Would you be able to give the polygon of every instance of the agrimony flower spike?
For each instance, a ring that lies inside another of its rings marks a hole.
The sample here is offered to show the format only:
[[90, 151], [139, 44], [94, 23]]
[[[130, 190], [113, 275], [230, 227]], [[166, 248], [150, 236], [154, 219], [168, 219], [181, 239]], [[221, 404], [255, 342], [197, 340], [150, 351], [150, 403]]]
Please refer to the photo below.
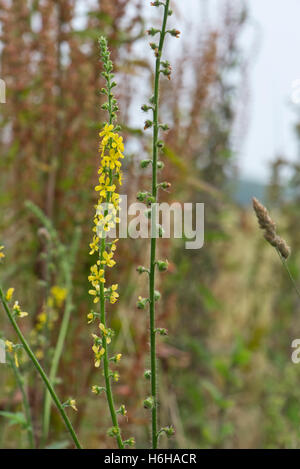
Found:
[[113, 426], [109, 429], [108, 434], [116, 439], [119, 448], [124, 448], [117, 414], [121, 414], [120, 409], [126, 409], [123, 405], [116, 411], [113, 398], [111, 382], [120, 380], [118, 372], [110, 369], [110, 363], [115, 365], [121, 360], [121, 353], [109, 358], [109, 346], [115, 331], [107, 327], [106, 314], [106, 303], [115, 304], [119, 299], [118, 284], [107, 286], [106, 279], [107, 270], [117, 265], [114, 257], [117, 247], [118, 238], [108, 243], [107, 238], [120, 221], [118, 216], [120, 197], [117, 191], [117, 186], [122, 184], [121, 161], [124, 157], [124, 146], [123, 139], [118, 133], [119, 127], [115, 125], [118, 108], [117, 103], [112, 91], [116, 84], [114, 80], [113, 67], [106, 39], [102, 36], [99, 41], [103, 70], [102, 74], [107, 85], [100, 91], [106, 96], [107, 100], [101, 107], [108, 112], [109, 118], [100, 134], [100, 144], [99, 149], [100, 157], [98, 175], [98, 183], [95, 188], [98, 198], [94, 220], [93, 236], [90, 246], [90, 255], [97, 255], [97, 261], [92, 265], [90, 274], [88, 278], [91, 285], [89, 292], [93, 299], [93, 304], [99, 304], [99, 313], [92, 311], [88, 314], [88, 323], [94, 323], [97, 319], [100, 335], [93, 334], [93, 343], [92, 348], [94, 355], [94, 364], [97, 369], [103, 365], [103, 370], [105, 381], [105, 386], [92, 385], [92, 392], [97, 395], [105, 394], [106, 396]]

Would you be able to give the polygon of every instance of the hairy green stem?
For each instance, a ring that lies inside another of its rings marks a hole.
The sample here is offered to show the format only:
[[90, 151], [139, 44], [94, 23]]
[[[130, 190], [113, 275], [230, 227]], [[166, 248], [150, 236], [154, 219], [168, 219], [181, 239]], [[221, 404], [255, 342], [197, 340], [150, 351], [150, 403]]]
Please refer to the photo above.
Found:
[[30, 407], [26, 391], [25, 390], [24, 384], [24, 380], [12, 357], [8, 353], [8, 360], [13, 370], [18, 385], [22, 396], [23, 405], [26, 418], [27, 425], [28, 441], [30, 449], [34, 449], [35, 447], [34, 435], [31, 414]]
[[285, 268], [291, 282], [300, 300], [300, 291], [292, 274], [288, 266], [287, 262], [282, 256], [278, 250], [277, 248], [276, 250], [284, 267]]
[[1, 302], [10, 322], [25, 350], [37, 371], [41, 377], [53, 400], [71, 436], [71, 437], [75, 444], [76, 448], [81, 449], [81, 446], [79, 442], [76, 434], [70, 421], [65, 412], [64, 408], [59, 399], [52, 385], [43, 369], [30, 347], [17, 324], [9, 308], [2, 290], [0, 286], [0, 298]]
[[157, 167], [158, 147], [159, 125], [158, 119], [159, 117], [159, 85], [161, 58], [166, 32], [166, 27], [169, 10], [169, 0], [166, 0], [164, 7], [164, 14], [162, 27], [156, 61], [155, 72], [154, 93], [153, 126], [153, 150], [152, 173], [152, 196], [155, 201], [152, 207], [151, 218], [152, 222], [151, 231], [150, 271], [149, 280], [150, 319], [150, 346], [151, 368], [151, 391], [153, 399], [152, 418], [152, 448], [156, 450], [158, 443], [157, 418], [157, 381], [156, 348], [155, 315], [155, 277], [156, 255], [156, 204], [158, 200], [157, 191]]

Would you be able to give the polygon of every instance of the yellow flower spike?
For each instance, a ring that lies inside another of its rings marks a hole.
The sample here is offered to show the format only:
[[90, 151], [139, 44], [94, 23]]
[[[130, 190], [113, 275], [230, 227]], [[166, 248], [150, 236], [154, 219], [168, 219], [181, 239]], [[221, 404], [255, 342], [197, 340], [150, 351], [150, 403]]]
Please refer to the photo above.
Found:
[[[93, 239], [90, 245], [90, 254], [98, 253], [98, 259], [92, 268], [88, 278], [93, 288], [89, 292], [95, 304], [100, 302], [99, 314], [88, 315], [88, 320], [93, 321], [97, 316], [101, 317], [99, 328], [101, 332], [99, 337], [95, 336], [93, 349], [94, 355], [94, 364], [96, 368], [100, 367], [103, 354], [105, 358], [103, 368], [103, 373], [107, 382], [110, 377], [118, 381], [119, 375], [111, 371], [107, 365], [107, 345], [111, 343], [111, 330], [106, 328], [106, 322], [105, 301], [116, 302], [119, 295], [117, 291], [119, 285], [115, 284], [108, 288], [105, 288], [107, 268], [115, 266], [116, 262], [113, 258], [117, 241], [107, 242], [107, 235], [112, 232], [120, 221], [118, 214], [120, 209], [120, 196], [117, 192], [117, 185], [122, 183], [121, 161], [124, 157], [123, 153], [124, 149], [123, 139], [117, 132], [113, 123], [115, 118], [117, 107], [109, 107], [110, 120], [99, 133], [101, 139], [98, 147], [100, 159], [98, 170], [98, 182], [95, 187], [98, 200], [95, 209], [94, 223], [92, 228], [93, 232]], [[105, 38], [100, 38], [101, 56], [105, 64], [108, 59], [106, 59], [108, 51]], [[98, 394], [105, 389], [98, 386], [92, 386], [92, 393]], [[124, 448], [119, 429], [117, 437], [119, 448]], [[111, 83], [107, 81], [108, 96], [112, 96]], [[110, 407], [111, 415], [116, 414], [116, 410]], [[121, 354], [118, 354], [115, 362], [121, 358]], [[111, 392], [109, 383], [107, 392]]]
[[116, 361], [119, 362], [121, 360], [122, 354], [120, 353], [116, 355]]
[[15, 289], [13, 288], [9, 288], [7, 291], [6, 296], [6, 300], [9, 301], [12, 299]]

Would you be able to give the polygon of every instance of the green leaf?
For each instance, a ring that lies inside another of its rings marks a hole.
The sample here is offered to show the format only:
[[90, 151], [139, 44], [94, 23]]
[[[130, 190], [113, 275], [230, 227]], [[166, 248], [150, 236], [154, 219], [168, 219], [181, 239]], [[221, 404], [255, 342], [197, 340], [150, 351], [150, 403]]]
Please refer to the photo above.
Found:
[[26, 418], [24, 414], [20, 412], [14, 413], [13, 412], [2, 411], [0, 412], [0, 416], [1, 416], [9, 420], [9, 425], [20, 425], [22, 428], [26, 429], [28, 426]]

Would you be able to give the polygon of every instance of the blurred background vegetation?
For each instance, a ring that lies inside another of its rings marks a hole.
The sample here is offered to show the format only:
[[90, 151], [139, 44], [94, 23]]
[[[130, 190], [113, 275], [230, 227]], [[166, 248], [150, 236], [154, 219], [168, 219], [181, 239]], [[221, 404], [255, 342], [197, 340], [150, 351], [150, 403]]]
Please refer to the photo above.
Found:
[[[251, 196], [263, 196], [292, 249], [290, 267], [295, 278], [299, 279], [299, 197], [300, 165], [296, 162], [292, 164], [282, 156], [274, 158], [269, 186], [249, 185], [239, 179], [235, 144], [236, 124], [247, 101], [244, 91], [248, 61], [239, 43], [248, 19], [244, 2], [225, 0], [220, 8], [218, 26], [200, 30], [194, 38], [183, 34], [175, 54], [170, 53], [173, 71], [171, 81], [163, 81], [161, 90], [162, 120], [168, 122], [171, 129], [166, 136], [164, 180], [172, 182], [172, 189], [163, 195], [165, 202], [205, 202], [205, 245], [200, 251], [184, 250], [184, 241], [163, 239], [159, 244], [160, 258], [169, 258], [169, 273], [158, 276], [159, 288], [163, 295], [158, 310], [158, 327], [168, 327], [169, 335], [158, 342], [161, 425], [174, 424], [176, 437], [160, 442], [163, 447], [208, 448], [298, 448], [300, 444], [300, 369], [290, 361], [290, 345], [300, 329], [299, 302], [276, 255], [262, 238], [249, 205]], [[88, 294], [89, 248], [95, 199], [93, 188], [97, 179], [98, 150], [98, 131], [103, 120], [99, 55], [97, 39], [100, 34], [107, 36], [116, 67], [122, 131], [126, 143], [125, 178], [122, 190], [134, 202], [138, 190], [149, 185], [150, 174], [139, 169], [139, 162], [149, 154], [151, 139], [143, 131], [141, 105], [150, 94], [153, 76], [153, 59], [144, 33], [153, 19], [145, 16], [143, 0], [98, 0], [81, 12], [76, 0], [44, 0], [18, 1], [0, 0], [1, 74], [7, 84], [7, 104], [1, 105], [0, 136], [0, 243], [6, 246], [6, 263], [1, 269], [1, 284], [15, 288], [17, 298], [30, 316], [22, 321], [22, 327], [44, 367], [49, 370], [64, 309], [73, 305], [70, 324], [58, 372], [56, 387], [60, 397], [76, 397], [78, 412], [71, 417], [85, 448], [107, 448], [114, 444], [105, 432], [110, 425], [105, 399], [91, 394], [91, 385], [99, 382], [99, 372], [94, 368], [91, 347], [92, 326], [87, 326], [86, 316], [91, 306]], [[123, 354], [120, 370], [120, 381], [114, 385], [116, 400], [126, 405], [129, 417], [121, 422], [125, 436], [135, 435], [138, 448], [149, 445], [148, 414], [141, 405], [149, 386], [142, 376], [148, 365], [148, 320], [146, 314], [136, 309], [137, 296], [147, 293], [146, 279], [138, 276], [135, 266], [148, 264], [148, 246], [147, 240], [120, 240], [117, 257], [118, 265], [111, 273], [111, 281], [119, 283], [121, 299], [109, 312], [109, 319], [116, 332], [115, 349]], [[27, 442], [21, 396], [11, 366], [1, 365], [0, 411], [4, 412], [0, 418], [0, 444], [2, 448], [26, 448]], [[37, 442], [41, 442], [43, 388], [30, 363], [20, 354], [20, 370], [25, 379]], [[68, 446], [68, 438], [57, 413], [53, 409], [48, 445]], [[2, 337], [16, 340], [2, 313], [0, 327]], [[174, 0], [174, 22], [182, 21]], [[81, 242], [77, 245], [76, 228], [81, 230]], [[288, 179], [281, 176], [289, 168]], [[295, 137], [300, 138], [299, 124]]]

